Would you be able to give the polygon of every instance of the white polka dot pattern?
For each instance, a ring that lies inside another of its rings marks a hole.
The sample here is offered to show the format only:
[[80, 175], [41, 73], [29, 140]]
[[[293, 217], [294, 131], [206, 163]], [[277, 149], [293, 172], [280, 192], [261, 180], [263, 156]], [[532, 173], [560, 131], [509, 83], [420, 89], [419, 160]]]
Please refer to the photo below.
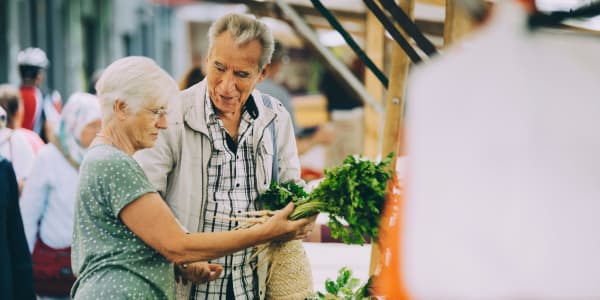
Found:
[[175, 299], [175, 286], [173, 265], [160, 254], [148, 246], [124, 225], [118, 216], [121, 210], [128, 204], [147, 193], [156, 192], [137, 162], [127, 154], [109, 145], [98, 145], [89, 149], [81, 166], [75, 215], [72, 254], [72, 268], [78, 276], [71, 292], [73, 299]]

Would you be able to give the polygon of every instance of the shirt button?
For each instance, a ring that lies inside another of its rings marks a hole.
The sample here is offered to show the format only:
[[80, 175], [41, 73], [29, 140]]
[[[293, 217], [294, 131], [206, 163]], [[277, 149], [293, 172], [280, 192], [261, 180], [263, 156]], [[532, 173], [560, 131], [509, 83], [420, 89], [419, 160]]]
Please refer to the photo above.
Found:
[[238, 183], [237, 182], [236, 187], [240, 187], [240, 184]]
[[234, 266], [233, 269], [235, 272], [237, 269], [237, 267]]

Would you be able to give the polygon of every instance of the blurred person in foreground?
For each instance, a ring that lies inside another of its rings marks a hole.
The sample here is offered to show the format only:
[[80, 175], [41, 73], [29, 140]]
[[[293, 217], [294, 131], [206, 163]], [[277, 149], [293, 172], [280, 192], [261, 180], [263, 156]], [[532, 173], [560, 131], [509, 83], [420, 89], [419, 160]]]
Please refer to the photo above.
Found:
[[[407, 142], [410, 164], [403, 224], [403, 271], [408, 291], [416, 299], [600, 299], [600, 257], [599, 212], [600, 208], [600, 150], [599, 119], [600, 39], [589, 32], [528, 26], [533, 1], [504, 1], [495, 3], [486, 23], [468, 39], [464, 47], [453, 47], [413, 73], [408, 87]], [[475, 15], [486, 16], [482, 1], [466, 1], [474, 10]]]
[[[289, 114], [278, 100], [255, 89], [256, 84], [265, 77], [265, 67], [270, 61], [273, 50], [273, 37], [267, 26], [251, 16], [239, 14], [228, 14], [216, 20], [209, 29], [209, 46], [207, 62], [207, 72], [205, 80], [182, 92], [180, 101], [172, 103], [169, 115], [169, 128], [161, 133], [154, 147], [139, 153], [136, 157], [148, 175], [151, 181], [186, 228], [193, 232], [214, 232], [220, 234], [238, 226], [237, 222], [225, 220], [214, 216], [238, 217], [258, 209], [255, 199], [268, 189], [272, 181], [284, 182], [293, 181], [303, 184], [300, 178], [300, 167], [295, 141], [293, 127]], [[224, 265], [224, 275], [215, 281], [193, 286], [180, 286], [180, 299], [261, 299], [265, 297], [267, 263], [259, 263], [254, 250], [248, 248], [211, 262]], [[316, 215], [306, 228], [309, 232]]]
[[153, 147], [160, 131], [167, 128], [167, 109], [171, 102], [178, 103], [176, 82], [151, 59], [140, 57], [126, 57], [113, 62], [103, 73], [96, 86], [102, 112], [102, 128], [87, 151], [80, 168], [75, 214], [72, 256], [72, 267], [77, 278], [70, 295], [75, 299], [175, 299], [175, 276], [174, 263], [187, 272], [188, 279], [198, 282], [217, 279], [222, 270], [221, 266], [204, 262], [274, 239], [288, 240], [305, 237], [310, 220], [288, 221], [287, 217], [293, 209], [292, 203], [263, 224], [242, 230], [213, 233], [187, 233], [180, 225], [167, 205], [132, 156], [137, 150]]
[[322, 144], [329, 144], [333, 141], [334, 135], [331, 129], [325, 126], [318, 126], [310, 128], [300, 128], [297, 123], [295, 117], [295, 111], [292, 102], [292, 97], [285, 87], [275, 81], [275, 77], [287, 60], [289, 60], [285, 47], [278, 41], [274, 41], [274, 49], [271, 61], [265, 68], [265, 78], [255, 86], [262, 92], [270, 95], [281, 101], [286, 110], [289, 112], [294, 130], [299, 155], [302, 155], [314, 146]]
[[36, 293], [40, 299], [68, 299], [71, 287], [75, 279], [72, 274], [70, 257], [73, 231], [73, 223], [79, 167], [84, 156], [86, 150], [101, 128], [101, 113], [99, 101], [96, 96], [85, 93], [74, 93], [69, 99], [63, 110], [59, 127], [53, 142], [46, 145], [35, 159], [32, 172], [23, 191], [20, 204], [22, 217], [29, 248], [33, 256], [33, 265]]
[[60, 112], [62, 105], [60, 94], [56, 91], [46, 94], [42, 91], [42, 84], [45, 78], [46, 70], [49, 65], [49, 61], [44, 51], [39, 48], [26, 48], [18, 53], [17, 62], [21, 79], [20, 91], [24, 107], [24, 112], [22, 122], [22, 127], [33, 131], [41, 137], [45, 142], [49, 142], [53, 135], [54, 130], [59, 122]]
[[[0, 199], [0, 289], [3, 299], [12, 300], [31, 300], [35, 299], [33, 288], [31, 257], [27, 249], [27, 245], [19, 208], [19, 192], [16, 177], [13, 169], [11, 163], [0, 155]], [[7, 113], [0, 106], [0, 129], [6, 126]]]
[[0, 106], [7, 112], [7, 118], [6, 127], [20, 132], [27, 140], [31, 146], [36, 155], [45, 144], [44, 142], [34, 131], [21, 127], [24, 113], [23, 105], [20, 93], [18, 89], [8, 84], [2, 84], [0, 87]]
[[[35, 154], [32, 147], [23, 131], [8, 127], [9, 124], [14, 124], [15, 119], [18, 115], [19, 96], [18, 91], [9, 85], [0, 85], [0, 107], [3, 108], [5, 119], [4, 125], [0, 129], [0, 155], [12, 163], [18, 183], [19, 191], [22, 191], [25, 182], [31, 171]], [[6, 111], [3, 104], [5, 104], [10, 114]]]

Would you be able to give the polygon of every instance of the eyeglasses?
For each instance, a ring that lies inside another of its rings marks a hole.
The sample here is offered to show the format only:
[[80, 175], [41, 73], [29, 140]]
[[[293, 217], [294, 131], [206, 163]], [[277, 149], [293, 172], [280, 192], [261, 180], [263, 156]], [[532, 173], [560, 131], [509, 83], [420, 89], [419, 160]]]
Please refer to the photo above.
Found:
[[156, 121], [160, 120], [163, 116], [166, 116], [168, 112], [166, 109], [162, 108], [153, 109], [143, 108], [146, 110], [154, 114], [154, 120]]

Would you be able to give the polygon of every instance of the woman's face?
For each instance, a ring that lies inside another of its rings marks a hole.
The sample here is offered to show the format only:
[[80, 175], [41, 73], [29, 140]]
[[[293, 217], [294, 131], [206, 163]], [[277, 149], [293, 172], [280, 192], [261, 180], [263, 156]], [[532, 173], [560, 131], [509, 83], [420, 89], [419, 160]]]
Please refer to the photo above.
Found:
[[100, 130], [101, 128], [101, 121], [102, 120], [98, 119], [86, 125], [81, 132], [80, 137], [80, 144], [83, 148], [87, 148]]
[[131, 115], [131, 117], [127, 125], [128, 133], [131, 142], [134, 147], [135, 151], [153, 147], [158, 137], [159, 131], [167, 128], [167, 110], [166, 105], [155, 104], [150, 106], [144, 106], [136, 113]]

